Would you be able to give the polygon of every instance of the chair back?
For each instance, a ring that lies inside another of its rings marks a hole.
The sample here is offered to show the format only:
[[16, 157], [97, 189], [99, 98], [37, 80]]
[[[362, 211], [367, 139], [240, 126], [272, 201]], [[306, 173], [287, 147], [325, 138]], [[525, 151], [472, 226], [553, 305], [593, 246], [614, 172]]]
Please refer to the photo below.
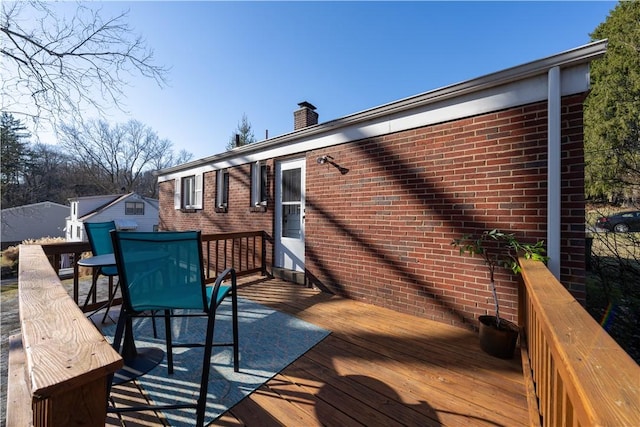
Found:
[[111, 238], [109, 234], [111, 230], [115, 230], [116, 226], [114, 221], [107, 221], [109, 222], [89, 223], [87, 221], [84, 225], [87, 237], [90, 244], [93, 255], [95, 256], [113, 253], [113, 248]]
[[[107, 221], [109, 222], [84, 223], [86, 233], [93, 255], [95, 256], [113, 253], [113, 248], [111, 238], [109, 234], [111, 230], [115, 230], [116, 226], [114, 221]], [[109, 276], [114, 276], [118, 275], [118, 271], [116, 267], [100, 267], [100, 273]]]
[[169, 232], [150, 232], [112, 231], [111, 234], [116, 262], [120, 277], [124, 308], [136, 312], [148, 310], [177, 309], [197, 309], [208, 312], [206, 288], [202, 260], [201, 232], [197, 231]]

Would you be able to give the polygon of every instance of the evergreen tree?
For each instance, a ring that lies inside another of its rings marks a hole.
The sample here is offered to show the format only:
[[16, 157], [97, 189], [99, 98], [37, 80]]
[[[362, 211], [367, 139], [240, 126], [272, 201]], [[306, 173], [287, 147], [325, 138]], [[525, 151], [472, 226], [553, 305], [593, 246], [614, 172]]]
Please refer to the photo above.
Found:
[[[236, 129], [232, 134], [227, 145], [226, 149], [230, 150], [238, 146], [243, 146], [249, 144], [254, 143], [256, 140], [246, 114], [243, 114], [241, 121], [238, 125]], [[239, 140], [236, 143], [236, 138]]]
[[617, 4], [603, 23], [599, 25], [591, 35], [592, 40], [608, 39], [608, 48], [605, 57], [592, 63], [591, 71], [592, 89], [585, 104], [585, 189], [587, 197], [601, 198], [605, 197], [611, 200], [635, 198], [640, 187], [640, 1], [624, 1]]
[[24, 180], [25, 173], [29, 166], [31, 151], [29, 147], [29, 142], [30, 134], [20, 120], [16, 119], [9, 113], [3, 112], [0, 118], [0, 139], [1, 155], [0, 178], [0, 190], [2, 194], [2, 208], [7, 208], [17, 206], [23, 204], [23, 192], [19, 187]]

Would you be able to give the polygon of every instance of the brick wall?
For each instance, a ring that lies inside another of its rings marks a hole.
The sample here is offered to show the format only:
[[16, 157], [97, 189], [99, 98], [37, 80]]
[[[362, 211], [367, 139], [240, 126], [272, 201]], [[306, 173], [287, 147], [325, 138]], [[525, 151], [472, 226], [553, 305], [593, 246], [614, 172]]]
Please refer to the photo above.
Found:
[[[477, 316], [494, 311], [487, 270], [479, 258], [461, 257], [450, 241], [461, 234], [496, 228], [513, 231], [526, 240], [546, 239], [546, 197], [547, 119], [546, 102], [365, 140], [319, 150], [308, 155], [307, 176], [306, 268], [311, 282], [349, 297], [412, 314], [457, 325], [475, 324]], [[562, 164], [562, 238], [563, 262], [562, 281], [580, 298], [584, 297], [584, 224], [582, 168], [582, 96], [563, 99], [562, 138], [563, 155]], [[517, 279], [503, 271], [497, 277], [502, 316], [514, 319], [517, 311]], [[350, 171], [343, 176], [333, 165], [315, 165], [315, 158], [325, 154], [333, 157], [336, 164]]]
[[[266, 209], [250, 207], [250, 198], [251, 168], [248, 164], [229, 169], [229, 200], [227, 212], [217, 212], [215, 208], [217, 186], [216, 181], [216, 172], [204, 173], [203, 192], [203, 210], [180, 210], [174, 209], [174, 180], [161, 183], [159, 192], [160, 214], [159, 226], [161, 230], [201, 230], [203, 234], [209, 234], [265, 230], [271, 236], [273, 220], [273, 161], [267, 162], [269, 170], [269, 197]], [[273, 248], [271, 242], [267, 242], [267, 264], [271, 264]]]
[[[493, 310], [487, 270], [480, 259], [461, 256], [451, 244], [452, 239], [466, 233], [495, 228], [513, 231], [525, 240], [546, 239], [546, 196], [547, 118], [546, 101], [503, 111], [369, 139], [360, 140], [307, 153], [306, 202], [306, 269], [309, 282], [345, 296], [411, 314], [460, 326], [475, 325], [477, 316]], [[584, 300], [584, 218], [583, 195], [582, 106], [583, 95], [564, 98], [562, 104], [562, 281], [578, 299]], [[250, 165], [230, 169], [230, 200], [228, 213], [215, 213], [215, 173], [205, 174], [205, 209], [200, 212], [183, 212], [173, 209], [173, 182], [160, 184], [161, 228], [166, 229], [186, 229], [199, 228], [208, 233], [264, 229], [273, 235], [273, 199], [269, 200], [267, 212], [252, 212], [249, 206]], [[517, 306], [517, 279], [505, 272], [498, 272], [497, 279], [502, 316], [515, 320]], [[315, 163], [318, 156], [331, 155], [336, 165]], [[269, 162], [270, 196], [273, 197], [273, 162]]]

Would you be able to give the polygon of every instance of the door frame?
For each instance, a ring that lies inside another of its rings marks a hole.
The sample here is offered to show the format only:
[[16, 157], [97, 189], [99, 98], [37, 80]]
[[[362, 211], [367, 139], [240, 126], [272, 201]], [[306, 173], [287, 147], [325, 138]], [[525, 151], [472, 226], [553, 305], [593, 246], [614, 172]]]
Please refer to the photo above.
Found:
[[[274, 266], [304, 272], [305, 270], [305, 195], [306, 157], [275, 161], [275, 194], [274, 198], [275, 202], [274, 225]], [[282, 236], [283, 225], [282, 180], [282, 171], [296, 169], [300, 168], [300, 213], [299, 217], [300, 225], [300, 237], [297, 239]]]

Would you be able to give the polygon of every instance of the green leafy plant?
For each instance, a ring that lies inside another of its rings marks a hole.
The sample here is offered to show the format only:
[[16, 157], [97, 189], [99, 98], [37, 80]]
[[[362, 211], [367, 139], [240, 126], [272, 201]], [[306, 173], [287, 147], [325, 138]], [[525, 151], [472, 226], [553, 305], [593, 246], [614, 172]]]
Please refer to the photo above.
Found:
[[491, 287], [494, 300], [496, 326], [500, 326], [499, 304], [494, 277], [494, 273], [498, 267], [502, 267], [516, 274], [521, 273], [521, 267], [518, 261], [518, 256], [523, 256], [524, 258], [546, 262], [549, 258], [545, 254], [544, 241], [537, 241], [535, 244], [523, 243], [518, 240], [513, 233], [506, 233], [496, 229], [485, 231], [478, 235], [467, 234], [451, 242], [452, 245], [459, 248], [461, 254], [468, 254], [472, 256], [478, 255], [482, 257], [489, 270]]

